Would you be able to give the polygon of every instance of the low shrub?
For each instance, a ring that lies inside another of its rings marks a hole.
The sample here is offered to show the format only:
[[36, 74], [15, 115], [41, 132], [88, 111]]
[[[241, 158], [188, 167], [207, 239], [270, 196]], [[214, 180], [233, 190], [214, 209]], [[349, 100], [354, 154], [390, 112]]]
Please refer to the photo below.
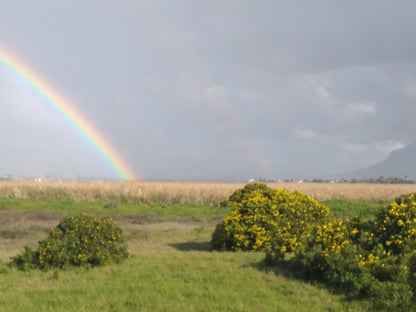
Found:
[[315, 279], [344, 291], [350, 296], [369, 299], [372, 310], [387, 311], [414, 311], [416, 284], [416, 204], [413, 193], [402, 197], [379, 211], [375, 219], [367, 222], [361, 222], [358, 218], [344, 220], [334, 219], [324, 224], [316, 224], [311, 227], [308, 244], [304, 244], [289, 257], [281, 256], [277, 258], [274, 254], [281, 246], [271, 244], [270, 250], [266, 250], [266, 259], [275, 264], [286, 262], [304, 278]]
[[415, 194], [411, 194], [399, 197], [392, 203], [385, 208], [379, 211], [374, 222], [374, 238], [376, 242], [381, 243], [386, 251], [396, 255], [404, 252], [406, 248], [416, 251], [416, 205]]
[[71, 217], [66, 217], [57, 227], [52, 228], [48, 236], [39, 243], [38, 247], [34, 250], [26, 246], [21, 254], [14, 257], [13, 262], [18, 268], [25, 270], [36, 268], [46, 270], [53, 267], [64, 269], [74, 266], [79, 266], [92, 265], [90, 266], [104, 265], [110, 262], [117, 262], [129, 257], [129, 253], [124, 242], [121, 229], [116, 222], [111, 219], [95, 217], [86, 213], [83, 213], [79, 215]]
[[265, 250], [267, 263], [280, 266], [290, 269], [292, 275], [311, 280], [317, 280], [347, 293], [349, 297], [364, 298], [368, 300], [371, 309], [382, 311], [415, 311], [416, 294], [416, 203], [415, 194], [403, 195], [385, 208], [380, 209], [374, 220], [363, 222], [358, 218], [342, 220], [329, 215], [329, 209], [308, 196], [298, 192], [290, 193], [285, 190], [272, 189], [263, 184], [255, 183], [237, 191], [226, 200], [222, 204], [233, 207], [233, 211], [218, 225], [212, 237], [212, 247], [217, 250]]
[[271, 198], [274, 191], [273, 189], [269, 187], [264, 183], [250, 183], [245, 186], [245, 187], [241, 189], [237, 189], [228, 199], [224, 200], [219, 204], [222, 206], [233, 206], [236, 204], [240, 203], [244, 200], [248, 199], [253, 196], [252, 195], [253, 192], [259, 192], [264, 196], [268, 198]]
[[282, 253], [294, 251], [311, 231], [311, 226], [320, 225], [325, 223], [329, 213], [329, 209], [310, 197], [299, 192], [291, 193], [286, 190], [273, 189], [262, 183], [247, 184], [243, 189], [236, 190], [228, 200], [223, 201], [223, 205], [233, 207], [233, 211], [217, 226], [213, 234], [211, 243], [214, 250], [262, 250], [271, 246], [278, 246]]

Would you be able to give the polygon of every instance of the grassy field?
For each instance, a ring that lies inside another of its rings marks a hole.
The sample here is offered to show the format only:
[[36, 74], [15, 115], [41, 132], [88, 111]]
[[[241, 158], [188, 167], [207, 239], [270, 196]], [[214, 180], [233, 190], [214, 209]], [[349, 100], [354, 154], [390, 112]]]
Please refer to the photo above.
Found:
[[[106, 182], [16, 182], [0, 181], [0, 198], [9, 198], [47, 200], [65, 200], [77, 202], [103, 201], [109, 204], [116, 202], [174, 204], [184, 203], [200, 205], [218, 205], [223, 199], [229, 197], [236, 189], [244, 187], [245, 183], [211, 183], [189, 182], [128, 182], [124, 183]], [[332, 199], [346, 199], [354, 201], [375, 202], [392, 201], [396, 197], [402, 194], [416, 192], [416, 184], [370, 184], [360, 183], [356, 184], [344, 183], [267, 183], [271, 187], [279, 189], [284, 188], [292, 192], [298, 190], [320, 201], [324, 201]]]
[[[114, 190], [105, 183], [101, 191], [98, 184], [67, 184], [5, 183], [1, 185], [0, 212], [0, 311], [277, 311], [368, 311], [368, 304], [362, 301], [349, 301], [343, 295], [335, 294], [321, 285], [294, 279], [289, 272], [269, 268], [263, 263], [264, 253], [245, 252], [212, 252], [209, 244], [214, 228], [230, 210], [217, 206], [220, 201], [231, 194], [240, 185], [218, 184], [145, 184], [149, 188], [139, 196], [152, 193], [149, 185], [155, 185], [155, 192], [168, 192], [152, 199], [140, 200], [132, 190], [140, 185], [113, 184]], [[118, 222], [122, 228], [133, 257], [119, 265], [113, 265], [91, 269], [76, 268], [65, 271], [38, 271], [22, 272], [8, 266], [10, 258], [21, 252], [24, 245], [35, 247], [38, 241], [47, 235], [50, 228], [56, 226], [63, 217], [87, 210], [93, 214], [110, 216]], [[314, 192], [329, 207], [334, 215], [348, 217], [359, 215], [364, 219], [368, 219], [388, 200], [386, 195], [395, 197], [411, 190], [412, 185], [343, 185], [321, 185], [311, 184], [308, 192]], [[210, 203], [195, 199], [197, 195], [216, 198]], [[350, 187], [358, 191], [361, 195], [354, 194]], [[328, 196], [327, 191], [332, 190], [334, 196]], [[196, 196], [191, 193], [200, 187]], [[306, 183], [297, 186], [305, 187]]]

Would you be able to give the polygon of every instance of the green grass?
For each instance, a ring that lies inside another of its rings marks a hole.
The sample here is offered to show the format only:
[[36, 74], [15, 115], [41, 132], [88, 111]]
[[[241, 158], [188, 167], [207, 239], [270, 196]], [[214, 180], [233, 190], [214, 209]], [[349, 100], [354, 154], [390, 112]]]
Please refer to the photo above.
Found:
[[351, 201], [343, 199], [335, 199], [333, 200], [329, 200], [322, 202], [325, 205], [330, 209], [330, 214], [342, 218], [350, 218], [357, 216], [359, 216], [361, 220], [366, 221], [374, 218], [378, 210], [386, 206], [389, 203], [376, 202], [378, 203], [368, 202]]
[[299, 281], [289, 279], [258, 267], [263, 257], [262, 253], [215, 253], [204, 251], [179, 251], [163, 254], [140, 254], [122, 264], [90, 269], [74, 269], [67, 271], [55, 271], [43, 272], [39, 271], [23, 272], [5, 268], [0, 275], [0, 310], [6, 311], [222, 311], [365, 311], [365, 305], [347, 302], [340, 296], [330, 294], [327, 290]]
[[[0, 260], [0, 307], [0, 311], [301, 311], [368, 311], [368, 304], [363, 301], [347, 301], [343, 295], [334, 294], [324, 286], [295, 279], [283, 268], [271, 268], [264, 265], [264, 254], [260, 252], [210, 252], [210, 239], [215, 226], [230, 211], [222, 207], [180, 204], [170, 206], [120, 203], [116, 204], [102, 202], [76, 203], [69, 201], [41, 201], [10, 199], [0, 199]], [[119, 264], [91, 269], [75, 268], [65, 271], [52, 270], [47, 272], [38, 271], [22, 272], [8, 266], [9, 258], [20, 252], [25, 243], [35, 248], [39, 239], [43, 238], [51, 227], [56, 225], [64, 215], [71, 215], [83, 211], [96, 214], [113, 216], [121, 226], [134, 257]], [[380, 204], [352, 202], [343, 199], [324, 202], [336, 216], [350, 216], [361, 215], [363, 219], [368, 218], [379, 208]]]
[[82, 212], [89, 212], [101, 216], [110, 215], [155, 215], [169, 219], [175, 217], [206, 219], [217, 217], [224, 217], [230, 212], [229, 208], [210, 205], [202, 205], [182, 204], [166, 205], [153, 203], [149, 204], [145, 204], [106, 202], [97, 201], [95, 202], [79, 202], [55, 200], [51, 201], [41, 200], [13, 199], [7, 198], [0, 198], [0, 210], [33, 211], [54, 212], [63, 215], [73, 215]]
[[[86, 211], [101, 216], [110, 215], [156, 215], [168, 219], [176, 217], [203, 219], [208, 219], [218, 217], [224, 217], [230, 212], [230, 208], [208, 205], [177, 204], [171, 205], [158, 204], [154, 203], [148, 204], [144, 204], [105, 202], [98, 201], [92, 202], [80, 202], [52, 200], [54, 201], [0, 198], [0, 210], [35, 211], [54, 212], [63, 215], [71, 215]], [[359, 216], [363, 220], [367, 220], [375, 216], [376, 212], [381, 208], [385, 207], [388, 203], [378, 203], [367, 202], [351, 201], [343, 199], [335, 199], [321, 202], [330, 209], [330, 213], [337, 217], [348, 218]]]

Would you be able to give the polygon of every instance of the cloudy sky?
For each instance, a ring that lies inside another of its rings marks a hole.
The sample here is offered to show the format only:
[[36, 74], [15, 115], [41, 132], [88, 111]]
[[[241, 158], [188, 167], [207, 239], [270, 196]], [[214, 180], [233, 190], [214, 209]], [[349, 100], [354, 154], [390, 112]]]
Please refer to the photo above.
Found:
[[[57, 90], [92, 123], [142, 179], [219, 180], [245, 180], [252, 177], [283, 178], [313, 177], [362, 168], [386, 158], [390, 152], [416, 141], [416, 5], [414, 1], [215, 1], [177, 1], [101, 0], [73, 1], [41, 0], [13, 0], [0, 3], [0, 45], [17, 57]], [[8, 174], [41, 176], [52, 175], [75, 177], [115, 177], [113, 171], [89, 142], [55, 111], [47, 101], [14, 72], [0, 62], [0, 176]]]

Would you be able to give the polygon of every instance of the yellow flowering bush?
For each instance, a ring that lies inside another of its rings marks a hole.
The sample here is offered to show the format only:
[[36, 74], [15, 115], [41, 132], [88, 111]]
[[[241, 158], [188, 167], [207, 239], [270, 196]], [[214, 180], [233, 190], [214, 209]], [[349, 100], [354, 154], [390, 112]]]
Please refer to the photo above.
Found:
[[406, 248], [411, 248], [412, 250], [416, 250], [416, 205], [415, 194], [408, 194], [410, 195], [400, 197], [384, 209], [380, 210], [374, 223], [374, 238], [377, 242], [382, 244], [385, 250], [395, 255], [403, 253]]
[[65, 269], [71, 266], [77, 266], [92, 265], [90, 266], [104, 265], [113, 261], [117, 262], [129, 257], [129, 253], [124, 242], [121, 229], [113, 219], [95, 217], [86, 213], [75, 216], [64, 218], [62, 222], [56, 227], [52, 228], [48, 236], [40, 242], [37, 248], [33, 251], [29, 247], [25, 247], [23, 253], [15, 257], [13, 261], [18, 267], [25, 270], [33, 268], [39, 268], [45, 270], [54, 267]]
[[359, 296], [369, 298], [373, 309], [383, 311], [407, 311], [415, 305], [416, 279], [416, 209], [415, 194], [409, 194], [399, 198], [385, 208], [379, 210], [375, 219], [367, 222], [362, 222], [357, 218], [350, 220], [335, 220], [323, 225], [315, 225], [310, 245], [305, 249], [297, 250], [294, 256], [283, 261], [293, 266], [295, 272], [324, 281], [331, 285], [335, 285], [347, 291], [350, 295], [355, 294]]
[[269, 249], [273, 246], [278, 247], [281, 253], [292, 252], [302, 244], [303, 236], [310, 235], [312, 226], [325, 223], [329, 213], [329, 209], [310, 197], [299, 192], [291, 193], [286, 190], [273, 189], [262, 183], [253, 183], [246, 186], [242, 189], [237, 190], [228, 200], [224, 201], [223, 205], [232, 206], [233, 210], [217, 227], [212, 238], [212, 247], [216, 250], [231, 250], [235, 251], [248, 250], [260, 250]]
[[350, 220], [342, 220], [329, 215], [329, 209], [308, 196], [298, 192], [291, 193], [285, 190], [277, 190], [268, 187], [264, 184], [255, 183], [238, 190], [221, 204], [234, 208], [232, 212], [217, 226], [212, 238], [212, 248], [218, 250], [264, 250], [267, 262], [290, 269], [294, 275], [304, 278], [318, 280], [346, 291], [348, 295], [369, 298], [372, 308], [381, 311], [403, 311], [411, 309], [416, 303], [416, 231], [416, 194], [404, 195], [378, 212], [374, 220], [363, 222], [357, 217]]
[[252, 192], [255, 191], [259, 191], [264, 196], [270, 198], [271, 194], [274, 190], [266, 185], [265, 183], [250, 183], [245, 186], [245, 187], [241, 189], [237, 189], [229, 198], [221, 202], [221, 206], [230, 206], [234, 207], [235, 203], [240, 203], [244, 200], [249, 198], [252, 197]]

